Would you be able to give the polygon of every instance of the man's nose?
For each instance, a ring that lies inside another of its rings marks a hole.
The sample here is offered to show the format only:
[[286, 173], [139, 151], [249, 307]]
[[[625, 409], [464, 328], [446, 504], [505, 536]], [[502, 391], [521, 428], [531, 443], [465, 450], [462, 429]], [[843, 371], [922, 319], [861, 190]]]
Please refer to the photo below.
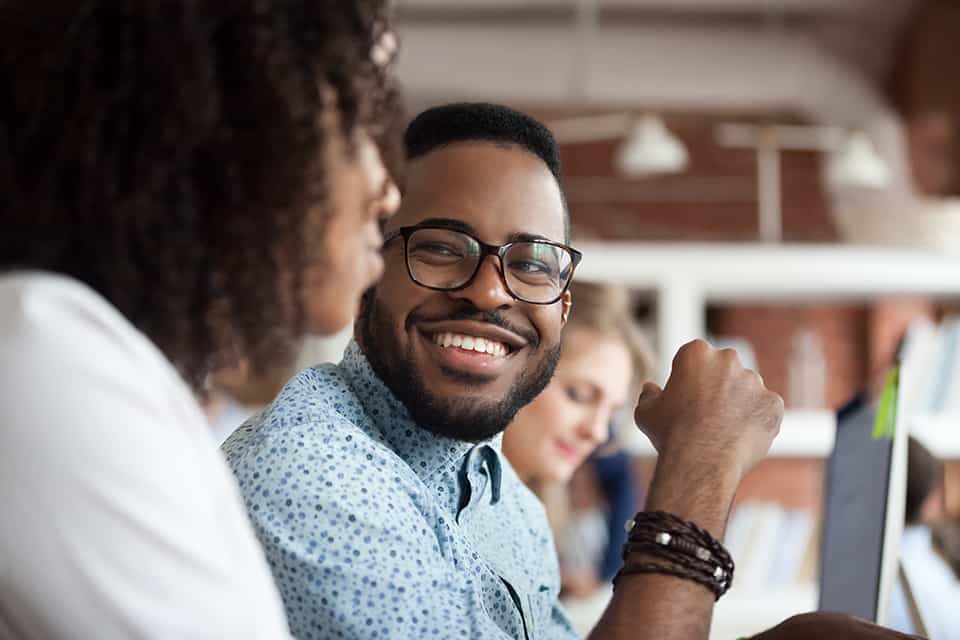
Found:
[[468, 286], [457, 291], [451, 292], [452, 296], [470, 301], [478, 310], [492, 310], [514, 305], [515, 300], [507, 289], [500, 271], [497, 256], [489, 255], [482, 261], [474, 278]]

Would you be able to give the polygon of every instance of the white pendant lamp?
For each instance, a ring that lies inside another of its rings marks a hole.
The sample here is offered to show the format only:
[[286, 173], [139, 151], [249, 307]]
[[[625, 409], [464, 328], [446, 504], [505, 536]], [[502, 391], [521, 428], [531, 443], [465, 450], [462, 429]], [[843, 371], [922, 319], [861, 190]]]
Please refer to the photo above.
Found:
[[684, 171], [689, 166], [689, 154], [683, 142], [668, 130], [660, 117], [649, 113], [640, 117], [631, 127], [626, 137], [616, 152], [615, 161], [616, 168], [625, 175], [638, 177], [661, 174], [678, 173]]
[[849, 134], [841, 146], [831, 156], [828, 162], [827, 177], [833, 188], [852, 188], [879, 189], [888, 185], [891, 178], [889, 167], [877, 151], [868, 136], [859, 130]]

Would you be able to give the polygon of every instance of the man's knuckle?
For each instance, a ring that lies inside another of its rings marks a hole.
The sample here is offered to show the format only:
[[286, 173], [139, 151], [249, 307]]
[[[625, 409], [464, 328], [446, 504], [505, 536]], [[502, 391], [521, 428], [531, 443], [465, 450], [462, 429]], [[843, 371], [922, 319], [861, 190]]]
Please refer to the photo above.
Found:
[[737, 371], [742, 369], [741, 361], [737, 352], [732, 349], [724, 349], [718, 352], [718, 357], [725, 368], [730, 371]]

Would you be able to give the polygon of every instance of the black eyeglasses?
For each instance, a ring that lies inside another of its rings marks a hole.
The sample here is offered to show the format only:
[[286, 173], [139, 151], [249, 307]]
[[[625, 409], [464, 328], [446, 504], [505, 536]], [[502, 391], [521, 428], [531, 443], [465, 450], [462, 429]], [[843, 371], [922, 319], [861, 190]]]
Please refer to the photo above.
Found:
[[574, 270], [582, 258], [581, 252], [563, 244], [537, 239], [512, 242], [499, 246], [486, 244], [467, 233], [446, 227], [430, 225], [416, 225], [397, 229], [384, 237], [384, 245], [399, 237], [403, 237], [405, 261], [409, 277], [416, 283], [426, 288], [442, 291], [452, 291], [465, 288], [473, 281], [486, 255], [496, 255], [499, 261], [500, 272], [507, 290], [515, 299], [534, 304], [552, 304], [560, 300], [570, 283]]

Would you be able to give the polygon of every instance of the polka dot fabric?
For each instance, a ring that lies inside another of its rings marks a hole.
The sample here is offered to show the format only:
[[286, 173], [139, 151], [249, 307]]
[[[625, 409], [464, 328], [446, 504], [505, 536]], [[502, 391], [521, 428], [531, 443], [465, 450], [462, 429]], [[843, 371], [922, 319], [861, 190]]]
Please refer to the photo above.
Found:
[[298, 639], [563, 639], [576, 637], [558, 602], [559, 576], [551, 535], [540, 503], [524, 486], [501, 454], [499, 437], [477, 445], [436, 436], [414, 424], [405, 408], [375, 375], [358, 346], [351, 343], [341, 364], [306, 369], [289, 382], [274, 402], [233, 434], [223, 446], [284, 600], [291, 630]]

